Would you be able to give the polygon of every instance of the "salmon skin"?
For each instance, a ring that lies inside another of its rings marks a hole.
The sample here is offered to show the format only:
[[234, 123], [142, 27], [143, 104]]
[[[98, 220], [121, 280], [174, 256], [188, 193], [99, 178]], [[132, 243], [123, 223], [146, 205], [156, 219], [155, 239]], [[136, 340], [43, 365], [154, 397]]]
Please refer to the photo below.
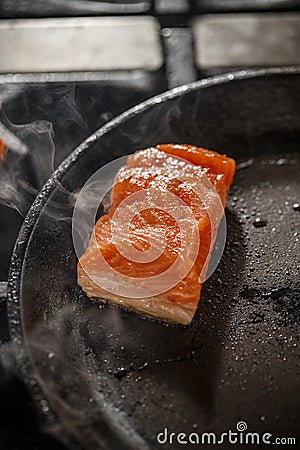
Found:
[[128, 156], [126, 165], [120, 168], [115, 178], [111, 194], [111, 203], [108, 213], [100, 218], [95, 225], [88, 247], [80, 259], [78, 265], [78, 283], [90, 299], [94, 301], [101, 299], [148, 316], [165, 321], [187, 325], [192, 321], [200, 298], [201, 287], [205, 277], [211, 252], [218, 227], [224, 212], [226, 197], [235, 172], [235, 161], [231, 158], [213, 151], [191, 145], [173, 144], [164, 144], [135, 152]]

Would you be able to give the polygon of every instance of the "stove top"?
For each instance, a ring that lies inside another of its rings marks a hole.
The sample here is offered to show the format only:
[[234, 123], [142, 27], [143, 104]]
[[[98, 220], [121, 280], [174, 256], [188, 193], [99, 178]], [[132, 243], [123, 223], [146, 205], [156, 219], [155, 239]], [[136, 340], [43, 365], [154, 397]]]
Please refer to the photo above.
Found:
[[[42, 120], [52, 122], [54, 133], [56, 166], [82, 141], [103, 124], [132, 106], [163, 91], [206, 76], [249, 67], [300, 65], [300, 5], [298, 0], [270, 0], [266, 1], [244, 0], [156, 0], [108, 1], [86, 0], [43, 0], [35, 1], [0, 0], [0, 100], [2, 108], [10, 122], [17, 125]], [[39, 431], [33, 406], [25, 388], [12, 371], [5, 345], [8, 340], [5, 302], [0, 303], [0, 353], [6, 369], [0, 366], [0, 402], [6, 418], [0, 423], [0, 447], [6, 450], [41, 449], [62, 449], [61, 444]], [[0, 280], [7, 280], [10, 257], [15, 240], [23, 219], [15, 210], [0, 205]], [[32, 181], [40, 188], [45, 180], [41, 177]]]

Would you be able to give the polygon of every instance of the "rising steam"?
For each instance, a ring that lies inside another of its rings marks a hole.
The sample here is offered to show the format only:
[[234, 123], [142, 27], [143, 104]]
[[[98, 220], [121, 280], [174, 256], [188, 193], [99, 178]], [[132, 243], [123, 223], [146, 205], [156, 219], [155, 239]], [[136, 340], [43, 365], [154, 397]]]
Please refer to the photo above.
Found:
[[55, 148], [53, 140], [53, 131], [51, 123], [47, 121], [38, 121], [24, 125], [15, 125], [10, 122], [2, 110], [0, 112], [0, 137], [5, 146], [5, 155], [0, 166], [0, 204], [16, 209], [23, 217], [32, 203], [39, 190], [50, 176], [54, 169], [54, 162]]

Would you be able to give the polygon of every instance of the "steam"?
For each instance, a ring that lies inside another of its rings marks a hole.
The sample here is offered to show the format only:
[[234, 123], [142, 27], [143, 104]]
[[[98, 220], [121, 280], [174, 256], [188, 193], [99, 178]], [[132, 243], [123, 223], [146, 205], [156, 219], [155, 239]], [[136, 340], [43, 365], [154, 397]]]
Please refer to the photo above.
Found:
[[0, 104], [6, 102], [13, 100], [14, 98], [18, 96], [22, 89], [22, 85], [17, 83], [11, 83], [7, 84], [0, 84]]
[[26, 145], [15, 135], [1, 123], [0, 124], [0, 135], [2, 139], [6, 146], [10, 148], [11, 150], [12, 151], [19, 155], [25, 155], [28, 153], [28, 149]]
[[0, 110], [0, 138], [4, 142], [6, 149], [6, 153], [3, 161], [0, 167], [0, 204], [16, 209], [23, 217], [28, 210], [39, 190], [50, 176], [54, 169], [54, 160], [55, 150], [52, 125], [47, 121], [38, 121], [24, 125], [15, 125], [10, 122], [3, 111], [4, 110]]
[[[52, 123], [46, 120], [38, 120], [30, 123], [19, 125], [14, 124], [3, 110], [8, 103], [20, 94], [21, 87], [18, 83], [11, 88], [5, 89], [0, 88], [0, 139], [5, 145], [5, 153], [0, 160], [0, 204], [7, 206], [16, 210], [24, 217], [42, 187], [52, 174], [55, 168], [55, 164], [59, 163], [73, 149], [68, 147], [73, 143], [63, 137], [59, 143], [59, 155], [55, 150], [55, 138]], [[90, 130], [86, 120], [76, 103], [75, 92], [76, 84], [66, 86], [62, 85], [52, 86], [50, 90], [46, 90], [40, 97], [39, 104], [34, 106], [41, 112], [41, 117], [55, 116], [60, 128], [66, 129], [66, 133], [70, 136], [73, 129], [77, 129], [77, 138], [80, 142], [86, 134], [90, 134]], [[60, 205], [50, 205], [48, 209], [51, 216], [61, 219], [61, 215], [58, 209]], [[75, 201], [71, 192], [65, 192], [63, 185], [58, 187], [69, 196], [68, 202], [73, 206]], [[63, 204], [62, 209], [66, 208], [67, 204]]]
[[[20, 215], [25, 216], [40, 190], [53, 173], [55, 168], [55, 138], [52, 124], [45, 120], [39, 120], [28, 124], [16, 125], [11, 122], [2, 108], [1, 101], [6, 102], [8, 99], [0, 89], [0, 140], [5, 144], [5, 150], [0, 159], [0, 204], [15, 209]], [[67, 125], [69, 123], [76, 124], [82, 129], [87, 129], [86, 123], [75, 103], [74, 86], [72, 89], [62, 90], [60, 94], [56, 91], [54, 95], [61, 96], [55, 106], [58, 118]], [[62, 194], [59, 202], [49, 201], [46, 206], [44, 211], [47, 215], [55, 220], [71, 221], [71, 211], [75, 204], [78, 193], [67, 190], [61, 183], [57, 181], [57, 191]], [[0, 368], [4, 370], [7, 377], [14, 376], [22, 378], [19, 368], [25, 361], [24, 353], [20, 345], [10, 341], [1, 344], [0, 353]], [[55, 355], [54, 362], [58, 361], [58, 369], [61, 374], [61, 360], [58, 355], [65, 355], [54, 336], [50, 336], [44, 347], [46, 359], [52, 363], [51, 370], [54, 363], [51, 358]], [[76, 423], [84, 423], [84, 414], [69, 412], [67, 406], [62, 404], [62, 414], [66, 416], [66, 421], [73, 419]], [[43, 339], [43, 334], [52, 331], [51, 323], [46, 331], [38, 326], [33, 338]], [[70, 314], [70, 306], [60, 311], [62, 323]], [[86, 368], [78, 367], [78, 383], [83, 382], [83, 376], [86, 372]], [[44, 399], [42, 405], [42, 413], [46, 413], [49, 409]], [[97, 395], [92, 392], [88, 392], [88, 399]], [[57, 436], [60, 430], [53, 430]], [[13, 97], [16, 91], [10, 93]], [[57, 393], [57, 402], [60, 397]], [[69, 368], [67, 364], [66, 368], [67, 372]]]
[[[53, 125], [48, 121], [42, 119], [28, 124], [16, 125], [11, 122], [0, 106], [0, 139], [5, 145], [5, 155], [0, 161], [0, 204], [15, 209], [21, 216], [25, 216], [40, 190], [53, 173], [55, 168], [55, 160], [56, 156]], [[60, 200], [49, 199], [42, 212], [55, 221], [64, 221], [71, 224], [73, 210], [80, 190], [71, 192], [63, 186], [62, 182], [56, 180], [56, 197]], [[76, 105], [74, 91], [74, 86], [69, 89], [56, 90], [54, 95], [59, 95], [59, 102], [55, 105], [58, 117], [67, 127], [69, 123], [76, 124], [83, 130], [87, 125]], [[100, 215], [108, 210], [110, 202], [109, 194], [100, 202], [103, 189], [107, 190], [107, 185], [112, 186], [115, 173], [108, 173], [103, 187], [99, 190], [99, 183], [94, 189], [90, 190], [88, 196], [79, 208], [83, 214], [89, 214], [89, 204], [98, 205]], [[88, 244], [90, 237], [90, 229], [82, 222], [74, 228], [83, 243], [82, 253]], [[95, 217], [91, 216], [91, 220], [95, 222]]]

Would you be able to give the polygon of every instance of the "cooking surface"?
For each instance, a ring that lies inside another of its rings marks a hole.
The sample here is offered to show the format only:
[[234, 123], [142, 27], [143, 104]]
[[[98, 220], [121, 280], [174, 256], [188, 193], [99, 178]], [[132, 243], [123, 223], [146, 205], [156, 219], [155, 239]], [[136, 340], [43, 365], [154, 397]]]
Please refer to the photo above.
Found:
[[[259, 159], [237, 172], [226, 212], [228, 235], [225, 251], [220, 264], [213, 276], [205, 283], [197, 313], [191, 327], [168, 326], [110, 306], [98, 306], [90, 303], [76, 284], [75, 263], [71, 247], [68, 252], [70, 262], [68, 282], [64, 277], [61, 287], [55, 286], [56, 280], [47, 283], [51, 292], [47, 304], [41, 305], [41, 290], [36, 292], [28, 279], [24, 280], [25, 288], [33, 291], [33, 300], [39, 295], [39, 306], [25, 305], [25, 320], [30, 351], [51, 404], [56, 405], [55, 396], [64, 389], [65, 399], [59, 408], [72, 429], [74, 418], [84, 420], [86, 432], [91, 438], [86, 442], [92, 449], [93, 435], [92, 424], [98, 420], [102, 402], [115, 409], [116, 418], [120, 410], [125, 412], [129, 423], [149, 442], [155, 443], [155, 435], [164, 428], [186, 432], [209, 430], [219, 433], [231, 428], [240, 420], [245, 420], [250, 431], [261, 432], [268, 431], [274, 436], [298, 436], [299, 381], [295, 371], [299, 361], [299, 232], [299, 212], [292, 207], [300, 193], [299, 177], [300, 171], [298, 154], [285, 154]], [[42, 271], [39, 283], [43, 283], [43, 276], [49, 276], [48, 266], [52, 251], [44, 262], [40, 261]], [[92, 423], [88, 419], [91, 403], [93, 412]], [[63, 278], [63, 267], [56, 268]], [[29, 275], [34, 268], [27, 267], [26, 271]], [[73, 412], [66, 414], [70, 404]], [[61, 295], [54, 293], [62, 289]], [[76, 368], [73, 361], [76, 354]]]
[[[81, 72], [59, 73], [19, 73], [11, 67], [13, 74], [0, 74], [0, 99], [4, 110], [11, 121], [20, 124], [42, 119], [50, 121], [54, 127], [56, 150], [56, 166], [85, 138], [108, 120], [141, 101], [165, 90], [207, 75], [228, 71], [233, 65], [232, 55], [226, 49], [235, 43], [235, 36], [227, 33], [224, 40], [217, 32], [214, 41], [206, 40], [217, 24], [217, 30], [228, 17], [221, 12], [257, 12], [257, 22], [263, 24], [265, 16], [258, 11], [273, 11], [272, 19], [276, 22], [272, 26], [264, 25], [263, 33], [272, 37], [274, 27], [279, 30], [276, 36], [279, 50], [268, 48], [268, 64], [285, 65], [284, 58], [277, 60], [282, 48], [289, 48], [291, 63], [296, 64], [299, 58], [294, 38], [299, 32], [299, 20], [289, 25], [290, 33], [286, 34], [286, 23], [280, 11], [295, 11], [300, 8], [297, 0], [270, 1], [259, 4], [250, 0], [212, 1], [165, 0], [124, 2], [76, 1], [60, 1], [18, 2], [2, 0], [0, 4], [0, 17], [4, 19], [65, 16], [100, 15], [109, 19], [109, 14], [117, 14], [119, 19], [127, 18], [127, 14], [133, 14], [143, 21], [148, 13], [156, 18], [161, 27], [161, 41], [155, 44], [155, 52], [162, 52], [164, 65], [160, 69], [149, 72], [143, 62], [141, 70], [114, 70], [108, 66], [110, 54], [103, 60], [98, 72], [87, 72], [88, 68], [83, 65]], [[249, 328], [260, 327], [257, 364], [273, 367], [271, 361], [260, 356], [266, 351], [278, 356], [275, 366], [278, 370], [272, 382], [269, 374], [264, 386], [261, 379], [259, 388], [266, 407], [261, 416], [257, 409], [257, 424], [269, 424], [267, 403], [276, 407], [280, 398], [290, 412], [297, 406], [295, 397], [295, 404], [288, 408], [288, 387], [283, 382], [286, 399], [277, 389], [280, 370], [286, 368], [289, 373], [296, 354], [294, 326], [297, 318], [293, 302], [300, 294], [288, 285], [293, 279], [293, 270], [286, 274], [284, 266], [279, 279], [268, 272], [261, 272], [255, 256], [255, 270], [245, 277], [245, 287], [233, 286], [238, 299], [223, 303], [219, 298], [215, 307], [209, 300], [215, 296], [211, 290], [213, 279], [209, 280], [203, 292], [209, 302], [202, 304], [197, 317], [200, 332], [193, 331], [201, 348], [193, 350], [192, 337], [185, 335], [186, 348], [182, 349], [183, 358], [193, 374], [197, 373], [196, 365], [200, 363], [204, 366], [204, 374], [212, 374], [212, 385], [206, 390], [202, 385], [190, 389], [189, 394], [204, 395], [198, 411], [201, 417], [222, 413], [219, 403], [214, 401], [241, 366], [242, 373], [248, 370], [246, 348], [240, 348], [244, 361], [235, 360], [243, 338], [253, 350], [256, 330], [252, 336]], [[0, 444], [6, 449], [59, 449], [59, 444], [48, 437], [37, 433], [30, 401], [21, 383], [12, 382], [0, 368], [0, 391], [2, 407], [6, 410], [6, 419], [0, 427]], [[140, 397], [136, 394], [115, 400], [141, 418], [143, 409], [149, 410], [148, 397], [143, 400], [145, 390], [144, 381], [148, 380], [151, 390], [156, 384], [159, 365], [149, 353], [140, 351], [141, 370], [127, 370], [135, 352], [121, 353], [119, 361], [115, 353], [105, 364], [105, 381], [113, 386], [116, 382], [116, 393], [123, 394], [127, 384], [141, 377]], [[16, 211], [0, 206], [0, 280], [6, 280], [11, 252], [22, 220]], [[260, 228], [250, 227], [251, 219], [241, 218], [244, 223], [240, 224], [236, 221], [244, 214], [238, 200], [235, 207], [228, 204], [227, 220], [232, 230], [248, 229], [256, 233], [268, 232], [268, 238], [280, 238], [279, 227], [287, 226], [280, 222], [275, 232], [270, 232], [270, 225]], [[221, 336], [215, 339], [217, 361], [209, 368], [205, 358], [214, 346], [200, 336], [202, 327], [209, 338], [212, 334], [204, 312], [216, 314], [219, 322]], [[180, 384], [180, 362], [163, 361], [168, 354], [157, 343], [163, 377], [167, 382], [170, 366], [175, 373], [171, 377], [172, 386], [177, 389]], [[241, 393], [250, 391], [257, 369], [253, 369], [252, 375], [245, 378], [232, 392], [238, 399], [242, 399]], [[200, 48], [209, 55], [213, 48], [219, 48], [225, 61], [204, 62], [197, 52]], [[0, 305], [1, 342], [7, 340], [5, 306]], [[234, 57], [239, 59], [236, 67], [247, 67], [253, 63], [241, 49]], [[292, 212], [291, 205], [284, 205], [280, 217], [297, 221], [297, 211]], [[127, 317], [127, 313], [108, 308], [105, 312], [106, 320]], [[267, 293], [267, 287], [279, 286], [285, 278], [287, 291]], [[215, 13], [208, 20], [198, 24], [193, 19], [204, 12]], [[175, 412], [170, 400], [161, 403], [168, 418]], [[233, 29], [240, 30], [243, 15], [233, 15]], [[253, 256], [251, 239], [243, 238], [247, 245], [239, 263], [246, 257], [248, 249]], [[245, 43], [250, 53], [256, 50], [252, 34]], [[285, 138], [282, 134], [278, 140], [278, 150], [283, 151]], [[297, 168], [284, 163], [284, 167], [292, 175]], [[123, 338], [114, 330], [112, 343]], [[31, 181], [40, 187], [45, 180], [35, 178]], [[250, 167], [237, 175], [236, 180], [244, 173], [254, 173]], [[276, 185], [276, 189], [285, 202], [280, 184]], [[221, 311], [227, 312], [230, 318], [225, 322]], [[268, 147], [269, 136], [267, 131], [263, 140]], [[265, 325], [278, 322], [278, 329]], [[268, 203], [274, 221], [277, 216]], [[86, 325], [87, 340], [91, 339], [89, 329]], [[150, 331], [154, 327], [150, 321], [146, 326]], [[292, 356], [284, 360], [284, 351]], [[287, 256], [286, 247], [282, 247], [282, 254]], [[88, 306], [88, 311], [96, 312], [94, 307]], [[91, 321], [91, 332], [97, 325]], [[293, 252], [293, 239], [288, 244]], [[176, 344], [176, 331], [171, 331]], [[122, 362], [125, 369], [118, 374]], [[246, 188], [242, 179], [240, 189]], [[279, 96], [276, 101], [282, 102], [284, 98]], [[150, 364], [142, 368], [148, 358]], [[274, 176], [277, 165], [271, 169]], [[227, 292], [227, 283], [221, 289]], [[270, 399], [272, 394], [276, 400], [272, 403]], [[277, 59], [272, 61], [272, 51]], [[260, 254], [259, 260], [263, 261], [264, 255]], [[101, 72], [105, 64], [108, 70]], [[267, 276], [264, 285], [263, 273]], [[294, 427], [292, 418], [289, 426]], [[151, 55], [145, 52], [145, 59]], [[267, 337], [267, 330], [273, 337]], [[230, 257], [225, 253], [225, 261]], [[256, 317], [257, 307], [260, 315]], [[152, 33], [150, 39], [156, 39]]]

